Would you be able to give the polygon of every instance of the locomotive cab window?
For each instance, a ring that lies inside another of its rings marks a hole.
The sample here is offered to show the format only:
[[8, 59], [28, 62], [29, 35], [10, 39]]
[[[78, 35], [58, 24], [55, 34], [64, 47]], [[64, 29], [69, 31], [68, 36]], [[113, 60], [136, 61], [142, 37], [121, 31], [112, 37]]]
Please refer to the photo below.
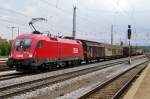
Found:
[[37, 45], [37, 48], [42, 48], [42, 42], [40, 40]]
[[16, 39], [15, 43], [16, 49], [17, 51], [24, 50], [25, 51], [30, 49], [31, 47], [32, 39], [24, 38], [20, 39]]

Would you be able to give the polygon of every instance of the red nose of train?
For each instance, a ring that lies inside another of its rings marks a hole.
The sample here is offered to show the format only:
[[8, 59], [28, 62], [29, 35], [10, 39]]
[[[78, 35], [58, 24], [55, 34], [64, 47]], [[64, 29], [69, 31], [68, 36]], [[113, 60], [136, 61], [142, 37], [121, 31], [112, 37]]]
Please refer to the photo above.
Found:
[[14, 59], [23, 59], [32, 58], [33, 54], [32, 53], [32, 39], [28, 38], [19, 38], [15, 40], [13, 46], [11, 54], [11, 57]]

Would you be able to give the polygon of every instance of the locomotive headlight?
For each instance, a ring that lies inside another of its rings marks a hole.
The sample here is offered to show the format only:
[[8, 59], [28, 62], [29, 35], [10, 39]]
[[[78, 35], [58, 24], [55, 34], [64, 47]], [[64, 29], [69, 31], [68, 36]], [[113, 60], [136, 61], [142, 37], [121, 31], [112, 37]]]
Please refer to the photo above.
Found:
[[12, 54], [10, 54], [9, 57], [10, 59], [12, 56]]
[[9, 56], [9, 58], [12, 58], [13, 57], [13, 53], [10, 53]]
[[32, 58], [33, 54], [32, 56], [32, 53], [29, 53], [29, 58]]

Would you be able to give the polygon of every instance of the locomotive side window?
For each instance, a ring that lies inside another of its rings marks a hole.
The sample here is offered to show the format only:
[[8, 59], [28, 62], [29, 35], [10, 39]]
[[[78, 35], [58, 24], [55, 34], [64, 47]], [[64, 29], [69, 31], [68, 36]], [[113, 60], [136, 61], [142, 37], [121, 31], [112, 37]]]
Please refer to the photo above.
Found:
[[37, 48], [42, 48], [42, 42], [40, 40], [37, 45]]

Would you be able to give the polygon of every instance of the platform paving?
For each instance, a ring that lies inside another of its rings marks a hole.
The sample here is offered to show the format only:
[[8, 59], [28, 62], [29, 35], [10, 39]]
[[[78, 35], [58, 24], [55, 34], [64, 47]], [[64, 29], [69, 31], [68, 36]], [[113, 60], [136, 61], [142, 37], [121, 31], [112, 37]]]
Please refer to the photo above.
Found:
[[149, 64], [146, 69], [142, 72], [138, 79], [134, 82], [128, 91], [123, 98], [124, 99], [150, 99], [150, 64]]

